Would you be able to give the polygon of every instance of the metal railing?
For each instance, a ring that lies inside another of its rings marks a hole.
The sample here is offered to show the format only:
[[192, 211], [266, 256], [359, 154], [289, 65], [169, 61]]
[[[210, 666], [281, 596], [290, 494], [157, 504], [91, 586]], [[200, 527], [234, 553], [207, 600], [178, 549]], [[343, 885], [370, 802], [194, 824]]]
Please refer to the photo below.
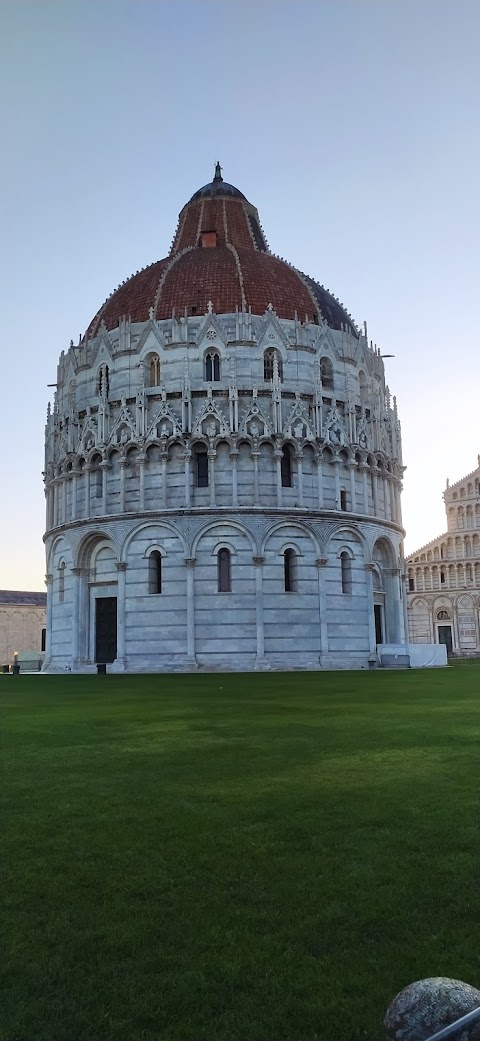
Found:
[[480, 1007], [477, 1008], [466, 1014], [454, 1022], [443, 1028], [425, 1040], [426, 1041], [445, 1041], [445, 1039], [452, 1037], [458, 1033], [466, 1026], [480, 1020]]

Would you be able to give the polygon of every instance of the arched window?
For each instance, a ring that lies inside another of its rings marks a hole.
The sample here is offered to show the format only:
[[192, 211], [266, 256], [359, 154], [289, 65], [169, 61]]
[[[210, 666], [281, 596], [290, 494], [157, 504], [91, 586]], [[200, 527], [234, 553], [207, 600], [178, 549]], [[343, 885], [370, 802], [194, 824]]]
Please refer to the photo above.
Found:
[[268, 348], [264, 353], [264, 380], [269, 381], [273, 379], [274, 373], [274, 359], [277, 358], [278, 374], [280, 381], [283, 381], [283, 363], [282, 358], [278, 351], [272, 348]]
[[333, 366], [331, 360], [327, 357], [322, 357], [320, 360], [320, 374], [322, 385], [324, 389], [333, 391], [334, 387], [333, 370]]
[[209, 351], [205, 357], [205, 381], [210, 382], [216, 382], [220, 380], [220, 356], [214, 351]]
[[157, 549], [149, 555], [149, 594], [160, 594], [162, 591], [162, 555]]
[[196, 486], [199, 488], [204, 487], [208, 487], [208, 456], [206, 450], [200, 450], [196, 452]]
[[293, 486], [292, 475], [292, 449], [290, 445], [287, 444], [283, 446], [283, 452], [281, 460], [281, 483], [282, 487], [287, 487], [289, 488]]
[[352, 578], [351, 559], [349, 555], [345, 550], [340, 554], [341, 572], [341, 579], [342, 593], [347, 594], [352, 594]]
[[295, 551], [292, 549], [287, 549], [284, 553], [284, 588], [285, 592], [297, 592], [297, 557]]
[[160, 360], [158, 355], [154, 355], [150, 357], [149, 364], [149, 386], [151, 387], [160, 386]]
[[347, 493], [345, 489], [341, 489], [340, 492], [340, 507], [342, 511], [347, 511]]
[[218, 592], [231, 592], [231, 556], [230, 552], [226, 547], [219, 550], [217, 557], [217, 572]]
[[59, 603], [63, 603], [65, 598], [65, 562], [61, 561], [58, 568], [59, 572]]

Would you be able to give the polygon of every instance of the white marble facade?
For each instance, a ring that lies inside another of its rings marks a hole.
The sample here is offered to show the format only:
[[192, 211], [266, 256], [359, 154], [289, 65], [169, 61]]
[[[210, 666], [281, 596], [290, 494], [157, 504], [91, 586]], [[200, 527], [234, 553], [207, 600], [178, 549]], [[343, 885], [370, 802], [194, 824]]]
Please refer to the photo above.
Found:
[[449, 656], [467, 657], [480, 655], [480, 456], [477, 457], [478, 468], [452, 485], [447, 482], [444, 497], [448, 531], [413, 553], [407, 560], [408, 602], [408, 613], [410, 640], [415, 644], [441, 643], [445, 645]]
[[[273, 308], [256, 317], [248, 311], [215, 315], [210, 304], [204, 316], [133, 323], [125, 319], [115, 331], [104, 328], [61, 355], [54, 407], [46, 426], [47, 576], [48, 588], [46, 670], [90, 671], [101, 658], [113, 658], [109, 671], [303, 669], [367, 667], [379, 643], [404, 643], [406, 610], [400, 500], [402, 473], [401, 438], [395, 400], [391, 403], [380, 354], [356, 331], [278, 318]], [[113, 651], [98, 645], [97, 601], [106, 597], [115, 605], [116, 629]], [[224, 574], [220, 579], [219, 553], [223, 550]]]

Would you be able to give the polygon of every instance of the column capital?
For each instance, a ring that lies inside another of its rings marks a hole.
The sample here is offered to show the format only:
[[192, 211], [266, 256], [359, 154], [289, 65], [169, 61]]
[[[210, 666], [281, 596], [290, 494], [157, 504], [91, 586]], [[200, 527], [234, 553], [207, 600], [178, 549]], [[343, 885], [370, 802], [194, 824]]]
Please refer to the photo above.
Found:
[[127, 562], [118, 562], [117, 561], [116, 566], [118, 572], [124, 572], [126, 571], [128, 567]]
[[185, 566], [189, 569], [193, 569], [195, 566], [196, 562], [196, 558], [194, 557], [188, 557], [183, 559], [185, 559]]
[[127, 458], [123, 457], [120, 460], [120, 468], [126, 468], [129, 466], [129, 462]]
[[47, 586], [52, 584], [53, 582], [53, 574], [49, 573], [48, 572], [45, 576], [45, 583]]
[[315, 565], [319, 568], [323, 567], [328, 563], [328, 559], [326, 558], [317, 558], [315, 561]]
[[373, 573], [371, 574], [377, 573], [377, 569], [373, 563], [368, 563], [364, 565], [364, 569], [368, 572]]
[[75, 567], [71, 569], [71, 573], [75, 576], [80, 576], [85, 575], [89, 572], [88, 571], [85, 567]]
[[392, 567], [390, 568], [383, 568], [384, 573], [388, 575], [395, 576], [401, 575], [400, 574], [400, 568], [398, 567]]
[[265, 561], [265, 556], [257, 555], [259, 556], [253, 556], [253, 562], [256, 567], [262, 567]]

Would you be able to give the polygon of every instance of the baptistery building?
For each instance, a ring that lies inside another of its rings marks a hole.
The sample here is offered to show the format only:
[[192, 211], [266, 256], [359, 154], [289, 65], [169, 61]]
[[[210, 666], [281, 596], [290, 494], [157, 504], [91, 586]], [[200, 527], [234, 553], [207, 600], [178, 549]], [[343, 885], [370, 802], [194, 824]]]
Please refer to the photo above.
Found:
[[47, 585], [47, 628], [45, 670], [91, 671], [106, 665], [108, 671], [147, 671], [360, 668], [381, 660], [382, 647], [405, 644], [406, 613], [400, 496], [403, 471], [400, 428], [395, 401], [386, 387], [382, 356], [336, 298], [318, 282], [270, 252], [256, 207], [236, 188], [224, 181], [218, 163], [213, 181], [194, 193], [181, 211], [169, 255], [130, 276], [101, 306], [83, 336], [60, 357], [54, 406], [47, 415], [45, 460]]

